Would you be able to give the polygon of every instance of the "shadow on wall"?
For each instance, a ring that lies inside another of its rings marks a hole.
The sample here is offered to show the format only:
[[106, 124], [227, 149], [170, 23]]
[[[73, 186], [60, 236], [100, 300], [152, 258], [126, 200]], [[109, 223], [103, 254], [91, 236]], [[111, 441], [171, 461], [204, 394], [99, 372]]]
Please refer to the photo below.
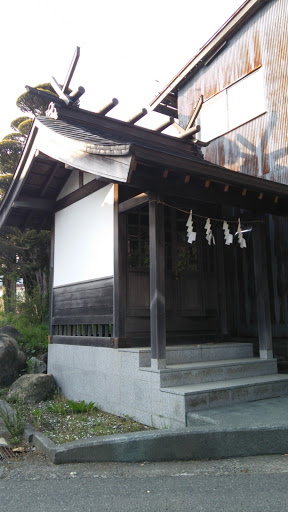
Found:
[[[230, 132], [226, 135], [213, 140], [204, 152], [205, 159], [221, 166], [229, 168], [233, 170], [258, 177], [265, 177], [270, 180], [285, 184], [288, 184], [288, 167], [277, 163], [281, 159], [288, 155], [288, 146], [283, 147], [269, 153], [269, 141], [276, 126], [277, 122], [277, 112], [271, 113], [261, 137], [259, 137], [260, 125], [252, 121], [244, 126]], [[243, 128], [242, 132], [249, 133], [249, 136], [245, 136], [239, 131]]]

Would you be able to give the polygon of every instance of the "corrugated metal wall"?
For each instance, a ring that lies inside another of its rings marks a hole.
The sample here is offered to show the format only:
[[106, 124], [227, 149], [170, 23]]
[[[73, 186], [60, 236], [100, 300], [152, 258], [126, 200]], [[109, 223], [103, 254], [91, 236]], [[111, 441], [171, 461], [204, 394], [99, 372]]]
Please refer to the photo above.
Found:
[[288, 62], [288, 5], [287, 0], [275, 0], [270, 2], [263, 8], [229, 41], [219, 54], [179, 91], [178, 107], [180, 124], [185, 128], [201, 93], [205, 101], [252, 71], [262, 65], [264, 75], [266, 98], [266, 113], [212, 141], [204, 153], [207, 160], [234, 170], [288, 184], [288, 153], [286, 136], [288, 128], [288, 106], [287, 102], [288, 80], [287, 66]]
[[[231, 39], [213, 60], [207, 65], [202, 67], [197, 75], [190, 80], [179, 92], [178, 106], [180, 124], [185, 128], [201, 93], [205, 101], [260, 66], [263, 70], [266, 107], [266, 112], [258, 117], [212, 141], [204, 151], [205, 159], [230, 169], [288, 185], [288, 146], [287, 142], [288, 126], [288, 4], [287, 0], [271, 0], [254, 15]], [[269, 269], [270, 281], [271, 310], [274, 336], [288, 336], [288, 222], [287, 218], [270, 217], [267, 222], [267, 241], [271, 265]], [[242, 286], [233, 294], [239, 305], [236, 322], [246, 334], [256, 334], [256, 313], [253, 308], [253, 296], [254, 290], [247, 281], [247, 275], [253, 278], [252, 255], [241, 250], [242, 256], [237, 255], [238, 280]]]

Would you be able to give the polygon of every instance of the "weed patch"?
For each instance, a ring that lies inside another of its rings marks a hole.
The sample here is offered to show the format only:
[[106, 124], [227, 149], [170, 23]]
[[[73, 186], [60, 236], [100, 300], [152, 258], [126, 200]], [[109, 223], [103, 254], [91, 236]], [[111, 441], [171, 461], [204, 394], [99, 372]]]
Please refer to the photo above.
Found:
[[[16, 429], [18, 437], [22, 435], [25, 423], [30, 423], [39, 431], [43, 433], [57, 444], [61, 444], [81, 439], [90, 438], [95, 436], [112, 435], [123, 433], [134, 432], [145, 430], [149, 430], [152, 428], [142, 424], [127, 416], [121, 417], [103, 411], [92, 402], [66, 400], [62, 395], [56, 395], [53, 400], [38, 403], [38, 405], [25, 403], [19, 407], [19, 404], [10, 404], [14, 409], [17, 418]], [[12, 438], [16, 438], [13, 425], [7, 420], [7, 428]], [[3, 399], [5, 399], [5, 392], [3, 391]]]

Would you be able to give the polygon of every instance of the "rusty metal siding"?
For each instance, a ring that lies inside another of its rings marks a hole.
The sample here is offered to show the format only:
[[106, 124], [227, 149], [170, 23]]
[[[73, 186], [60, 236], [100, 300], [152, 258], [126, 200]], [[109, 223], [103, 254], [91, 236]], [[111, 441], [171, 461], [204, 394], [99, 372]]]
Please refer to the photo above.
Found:
[[273, 0], [256, 13], [239, 32], [233, 36], [219, 54], [180, 90], [178, 102], [180, 124], [185, 128], [200, 94], [203, 94], [206, 100], [257, 68], [262, 65], [264, 73], [264, 84], [266, 100], [266, 113], [219, 137], [212, 141], [204, 153], [205, 158], [210, 161], [237, 171], [283, 183], [288, 185], [288, 151], [287, 147], [288, 117], [287, 93], [288, 89], [288, 75], [287, 71], [288, 59], [288, 9], [287, 0]]
[[[227, 43], [219, 53], [207, 66], [203, 66], [199, 71], [179, 92], [178, 108], [180, 124], [185, 128], [200, 94], [204, 94], [206, 100], [261, 65], [263, 70], [266, 108], [265, 113], [213, 140], [204, 151], [205, 159], [233, 170], [284, 184], [288, 184], [288, 63], [288, 0], [271, 0], [252, 17]], [[267, 223], [267, 246], [269, 267], [272, 331], [274, 337], [288, 337], [288, 218], [269, 216]], [[257, 318], [255, 309], [253, 261], [251, 249], [237, 255], [236, 274], [231, 275], [230, 297], [237, 305], [234, 312], [234, 325], [239, 335], [257, 335]]]

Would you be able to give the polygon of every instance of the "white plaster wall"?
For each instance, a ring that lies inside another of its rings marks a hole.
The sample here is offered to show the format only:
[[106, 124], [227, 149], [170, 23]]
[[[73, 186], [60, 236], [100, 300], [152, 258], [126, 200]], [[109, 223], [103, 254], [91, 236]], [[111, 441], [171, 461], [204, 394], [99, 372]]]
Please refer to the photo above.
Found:
[[86, 173], [88, 172], [83, 172], [83, 185], [85, 185], [95, 179], [95, 175], [94, 174]]
[[139, 368], [139, 349], [116, 349], [55, 344], [50, 344], [48, 350], [48, 373], [53, 374], [57, 384], [66, 397], [75, 400], [93, 401], [104, 410], [119, 415], [128, 415], [145, 424], [159, 428], [177, 428], [185, 426], [185, 410], [184, 397], [179, 394], [169, 394], [160, 390], [160, 372]]
[[71, 173], [68, 179], [59, 194], [57, 198], [57, 200], [58, 200], [66, 196], [79, 188], [79, 171], [75, 169], [71, 172]]
[[113, 220], [114, 186], [110, 184], [105, 187], [64, 209], [55, 214], [55, 242], [54, 265], [54, 287], [109, 276], [114, 275], [113, 264]]
[[[74, 169], [59, 194], [57, 198], [57, 200], [58, 200], [66, 196], [79, 188], [79, 170]], [[95, 175], [87, 172], [83, 172], [83, 185], [84, 185], [95, 179]]]

